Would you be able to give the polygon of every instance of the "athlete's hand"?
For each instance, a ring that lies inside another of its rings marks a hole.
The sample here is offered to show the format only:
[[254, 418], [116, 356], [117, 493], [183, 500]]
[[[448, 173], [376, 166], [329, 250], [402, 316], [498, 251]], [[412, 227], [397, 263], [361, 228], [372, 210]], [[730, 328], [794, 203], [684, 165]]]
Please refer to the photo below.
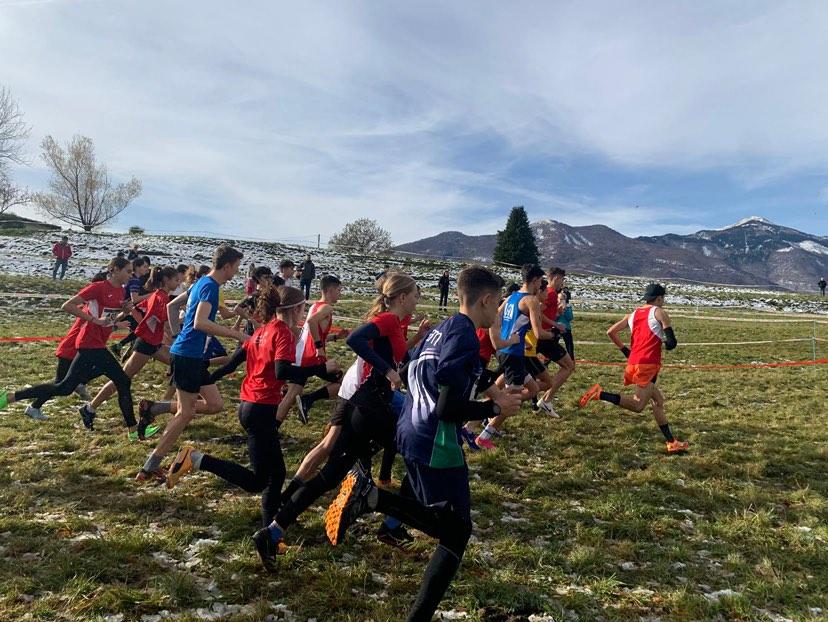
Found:
[[238, 332], [237, 338], [241, 344], [245, 343], [250, 339], [250, 335], [246, 333], [239, 331]]
[[325, 363], [327, 373], [332, 373], [340, 371], [340, 366], [336, 360], [327, 360]]
[[135, 308], [135, 304], [130, 300], [125, 300], [122, 304], [122, 310], [127, 313], [131, 313], [134, 308]]
[[107, 318], [106, 318], [97, 317], [93, 318], [92, 323], [98, 326], [107, 327], [112, 325], [112, 322]]
[[520, 337], [517, 333], [513, 333], [505, 343], [509, 346], [514, 345], [516, 345], [520, 343]]
[[114, 327], [120, 329], [129, 329], [130, 325], [128, 321], [121, 321], [114, 324]]
[[557, 322], [553, 324], [556, 329], [562, 333], [566, 332], [567, 329], [565, 325]]
[[418, 336], [422, 337], [432, 328], [432, 324], [427, 317], [423, 317], [419, 324], [418, 332]]
[[398, 372], [393, 369], [389, 369], [385, 375], [386, 379], [390, 382], [392, 389], [398, 389], [402, 385], [402, 381], [400, 376]]
[[500, 407], [502, 415], [510, 416], [516, 414], [519, 410], [522, 402], [520, 394], [509, 391], [500, 391], [493, 401]]

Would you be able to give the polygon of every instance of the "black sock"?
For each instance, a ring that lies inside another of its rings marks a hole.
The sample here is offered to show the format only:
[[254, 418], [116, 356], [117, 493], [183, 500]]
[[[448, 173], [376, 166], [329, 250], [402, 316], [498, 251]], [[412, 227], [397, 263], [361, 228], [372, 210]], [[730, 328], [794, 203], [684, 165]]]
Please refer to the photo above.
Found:
[[460, 565], [460, 558], [444, 546], [438, 545], [427, 566], [419, 592], [407, 618], [408, 622], [430, 622], [432, 618]]
[[285, 489], [282, 494], [282, 504], [293, 496], [292, 495], [305, 483], [297, 477], [291, 479], [288, 485]]
[[320, 388], [305, 396], [305, 399], [309, 405], [315, 403], [315, 401], [320, 400], [329, 399], [329, 394], [327, 386], [324, 386]]
[[674, 438], [671, 432], [668, 424], [662, 424], [664, 425], [659, 425], [659, 427], [667, 442], [673, 442]]
[[616, 405], [620, 405], [620, 401], [621, 397], [620, 394], [601, 391], [599, 398], [600, 400], [609, 402]]

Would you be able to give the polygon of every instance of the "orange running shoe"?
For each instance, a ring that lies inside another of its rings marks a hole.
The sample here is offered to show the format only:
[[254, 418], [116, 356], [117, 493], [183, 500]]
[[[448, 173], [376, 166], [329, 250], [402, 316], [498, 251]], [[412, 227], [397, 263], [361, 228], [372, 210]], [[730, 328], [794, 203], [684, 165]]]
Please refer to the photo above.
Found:
[[368, 502], [368, 496], [375, 487], [370, 476], [357, 464], [346, 476], [342, 483], [339, 493], [330, 505], [325, 515], [325, 523], [326, 533], [331, 544], [336, 547], [342, 540], [348, 527], [354, 523], [359, 516], [371, 511]]
[[588, 402], [595, 400], [597, 401], [601, 392], [602, 392], [602, 388], [600, 384], [596, 383], [589, 390], [584, 393], [580, 399], [579, 404], [579, 408], [584, 408]]
[[679, 441], [677, 438], [672, 441], [666, 441], [666, 450], [668, 454], [681, 453], [686, 452], [689, 448], [689, 442], [683, 441]]

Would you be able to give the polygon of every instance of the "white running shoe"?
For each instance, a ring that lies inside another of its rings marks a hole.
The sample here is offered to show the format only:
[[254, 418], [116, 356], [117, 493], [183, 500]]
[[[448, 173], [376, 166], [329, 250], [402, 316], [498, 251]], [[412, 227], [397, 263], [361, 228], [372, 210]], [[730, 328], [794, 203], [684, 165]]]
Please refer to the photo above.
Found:
[[551, 403], [542, 399], [538, 400], [538, 408], [548, 415], [553, 418], [560, 418], [560, 415], [556, 412]]
[[47, 415], [43, 414], [41, 410], [30, 405], [25, 408], [25, 415], [29, 417], [34, 420], [42, 421], [50, 419]]

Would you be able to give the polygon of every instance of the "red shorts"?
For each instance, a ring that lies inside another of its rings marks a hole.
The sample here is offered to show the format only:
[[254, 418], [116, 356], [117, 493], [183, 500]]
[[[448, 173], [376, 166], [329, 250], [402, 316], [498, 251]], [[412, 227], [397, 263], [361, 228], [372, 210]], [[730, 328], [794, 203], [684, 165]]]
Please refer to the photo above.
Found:
[[661, 365], [656, 364], [628, 364], [625, 369], [624, 376], [624, 386], [634, 384], [641, 387], [644, 387], [653, 382], [659, 373]]

